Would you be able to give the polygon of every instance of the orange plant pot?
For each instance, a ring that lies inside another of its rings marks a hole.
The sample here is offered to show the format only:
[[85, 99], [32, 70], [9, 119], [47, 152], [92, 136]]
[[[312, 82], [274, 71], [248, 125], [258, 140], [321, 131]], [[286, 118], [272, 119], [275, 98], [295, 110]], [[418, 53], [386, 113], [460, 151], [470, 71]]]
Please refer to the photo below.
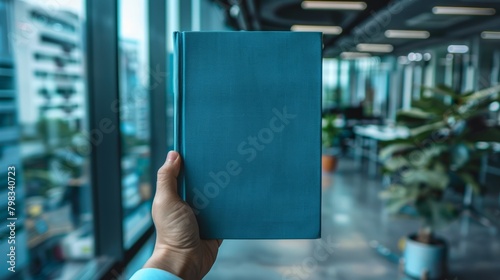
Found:
[[322, 170], [326, 172], [333, 172], [337, 169], [338, 161], [337, 157], [330, 155], [322, 155]]

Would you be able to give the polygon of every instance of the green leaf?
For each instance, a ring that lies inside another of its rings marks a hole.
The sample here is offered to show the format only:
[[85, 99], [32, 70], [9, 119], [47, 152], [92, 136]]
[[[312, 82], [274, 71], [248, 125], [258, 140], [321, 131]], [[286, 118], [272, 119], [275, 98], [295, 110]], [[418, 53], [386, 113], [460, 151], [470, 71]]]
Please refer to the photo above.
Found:
[[395, 156], [397, 157], [392, 157], [384, 161], [383, 164], [385, 169], [390, 172], [395, 172], [409, 166], [409, 162], [408, 161], [405, 157], [401, 156]]
[[419, 135], [420, 134], [431, 131], [435, 131], [444, 127], [445, 127], [446, 123], [443, 121], [439, 121], [434, 123], [424, 125], [414, 128], [410, 130], [410, 135], [414, 137]]
[[430, 166], [434, 159], [440, 156], [445, 152], [449, 150], [449, 146], [443, 145], [434, 144], [426, 148], [421, 149], [417, 151], [413, 151], [411, 155], [410, 156], [410, 162], [414, 167], [421, 168], [425, 168]]
[[424, 97], [419, 100], [413, 100], [412, 103], [412, 107], [438, 115], [442, 115], [450, 109], [450, 106], [446, 104], [440, 99], [433, 97]]
[[397, 117], [399, 118], [412, 119], [417, 121], [426, 120], [430, 120], [434, 118], [435, 116], [434, 114], [424, 111], [420, 109], [413, 108], [408, 110], [400, 111], [397, 113]]
[[446, 171], [447, 170], [435, 168], [434, 170], [424, 169], [417, 169], [409, 170], [401, 177], [405, 185], [417, 185], [424, 184], [431, 188], [435, 188], [437, 189], [444, 190], [448, 185], [449, 181], [449, 177]]
[[489, 107], [491, 103], [499, 101], [500, 99], [484, 98], [482, 99], [470, 101], [464, 104], [457, 109], [459, 113], [458, 117], [464, 119], [469, 119], [482, 114], [489, 112]]
[[383, 160], [394, 155], [395, 154], [407, 151], [408, 150], [415, 148], [415, 144], [403, 143], [398, 143], [400, 144], [395, 144], [389, 145], [385, 147], [381, 150], [379, 154], [379, 158]]
[[500, 92], [500, 85], [498, 85], [493, 87], [492, 87], [478, 91], [468, 96], [464, 97], [464, 100], [468, 102], [476, 100], [494, 96]]
[[405, 187], [400, 185], [394, 184], [396, 185], [392, 185], [382, 192], [381, 191], [380, 196], [385, 202], [385, 209], [390, 213], [396, 213], [400, 211], [404, 206], [410, 205], [414, 203], [418, 196], [418, 188], [415, 186], [409, 187]]
[[428, 90], [438, 94], [442, 96], [448, 96], [454, 98], [452, 99], [456, 99], [459, 98], [459, 94], [457, 93], [451, 88], [444, 85], [440, 85], [436, 87], [431, 87], [423, 86], [424, 91], [425, 90]]
[[322, 119], [322, 141], [323, 147], [328, 148], [333, 147], [335, 138], [337, 137], [341, 130], [337, 127], [335, 125], [336, 116], [334, 115], [328, 114], [330, 115], [325, 115]]
[[386, 201], [385, 209], [390, 213], [393, 214], [397, 213], [404, 207], [410, 204], [413, 200], [412, 198], [408, 197], [405, 198], [389, 200]]
[[[428, 142], [434, 143], [436, 142], [438, 130], [430, 130], [418, 134], [411, 137], [413, 143], [414, 143], [419, 146], [423, 146], [427, 145]], [[440, 143], [443, 143], [441, 142], [445, 140], [443, 139], [439, 139]]]
[[473, 91], [468, 91], [461, 94], [462, 97], [466, 97], [470, 96], [476, 92], [475, 90], [471, 90]]
[[381, 141], [379, 142], [381, 147], [384, 148], [391, 145], [400, 144], [413, 144], [413, 140], [409, 138], [398, 138], [393, 140]]

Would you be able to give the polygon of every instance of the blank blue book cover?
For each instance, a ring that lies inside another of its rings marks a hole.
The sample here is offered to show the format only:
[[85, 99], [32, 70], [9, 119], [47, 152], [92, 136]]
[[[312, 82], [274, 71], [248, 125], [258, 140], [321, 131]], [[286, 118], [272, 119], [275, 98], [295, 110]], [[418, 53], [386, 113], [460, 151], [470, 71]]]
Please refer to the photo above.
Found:
[[199, 224], [201, 237], [205, 239], [278, 239], [319, 238], [321, 213], [321, 108], [322, 44], [321, 33], [311, 32], [175, 32], [175, 39], [175, 148], [183, 156], [183, 167], [179, 180], [179, 193], [193, 209]]

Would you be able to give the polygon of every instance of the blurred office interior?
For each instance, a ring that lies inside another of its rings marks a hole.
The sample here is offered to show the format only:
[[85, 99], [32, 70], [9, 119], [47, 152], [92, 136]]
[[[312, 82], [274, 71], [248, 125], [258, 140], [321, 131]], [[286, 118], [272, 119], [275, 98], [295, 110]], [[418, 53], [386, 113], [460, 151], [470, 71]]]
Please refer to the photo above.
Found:
[[[16, 168], [16, 273], [8, 271], [9, 227], [0, 227], [1, 279], [127, 279], [146, 261], [153, 248], [154, 230], [150, 213], [156, 173], [172, 143], [173, 92], [173, 31], [232, 31], [323, 31], [323, 117], [322, 240], [226, 240], [221, 247], [218, 260], [205, 279], [327, 279], [337, 280], [440, 279], [468, 279], [495, 280], [500, 278], [500, 89], [500, 0], [376, 0], [352, 1], [244, 0], [0, 0], [0, 173], [5, 186], [9, 165]], [[0, 189], [1, 220], [8, 224], [8, 187]]]

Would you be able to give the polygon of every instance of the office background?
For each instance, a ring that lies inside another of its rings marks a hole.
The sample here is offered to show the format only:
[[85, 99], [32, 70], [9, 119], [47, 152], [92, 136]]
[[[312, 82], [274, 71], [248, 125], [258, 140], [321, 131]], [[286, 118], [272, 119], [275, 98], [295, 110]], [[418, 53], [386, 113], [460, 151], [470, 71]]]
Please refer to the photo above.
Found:
[[[144, 263], [151, 251], [154, 234], [150, 211], [156, 173], [172, 143], [172, 32], [178, 30], [306, 30], [324, 31], [323, 90], [324, 116], [333, 116], [336, 132], [329, 153], [335, 155], [335, 171], [323, 171], [323, 241], [224, 241], [218, 262], [205, 279], [406, 279], [400, 259], [402, 252], [401, 238], [419, 229], [415, 218], [404, 218], [388, 214], [379, 195], [388, 185], [378, 153], [385, 136], [398, 134], [397, 115], [400, 110], [413, 108], [416, 101], [432, 94], [428, 88], [444, 85], [457, 92], [476, 91], [498, 85], [500, 74], [499, 26], [500, 1], [418, 1], [410, 0], [347, 2], [328, 8], [329, 1], [315, 1], [273, 0], [0, 0], [0, 174], [6, 178], [8, 166], [16, 166], [16, 255], [16, 275], [1, 266], [0, 279], [119, 279], [128, 277]], [[455, 221], [437, 232], [448, 239], [450, 279], [496, 279], [500, 273], [499, 207], [500, 147], [486, 142], [490, 151], [478, 164], [477, 179], [481, 184], [480, 192], [473, 192], [466, 186], [456, 189], [448, 196], [465, 210]], [[489, 127], [500, 126], [500, 103], [492, 102], [483, 114]], [[313, 265], [307, 263], [315, 247], [336, 244], [325, 260], [314, 260]], [[8, 227], [0, 230], [0, 252], [6, 261]], [[453, 13], [439, 12], [435, 7], [468, 6]], [[1, 188], [0, 204], [7, 208], [8, 189]], [[2, 210], [0, 217], [6, 221], [8, 213]]]

